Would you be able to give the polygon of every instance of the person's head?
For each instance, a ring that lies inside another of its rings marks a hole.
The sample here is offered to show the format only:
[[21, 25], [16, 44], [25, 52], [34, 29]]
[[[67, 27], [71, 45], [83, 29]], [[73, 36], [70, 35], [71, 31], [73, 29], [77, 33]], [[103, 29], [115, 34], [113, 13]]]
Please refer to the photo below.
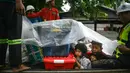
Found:
[[122, 4], [117, 8], [117, 14], [122, 22], [125, 24], [129, 23], [130, 21], [130, 3], [126, 3], [126, 2]]
[[92, 53], [97, 53], [102, 52], [102, 44], [98, 42], [94, 41], [90, 42], [92, 43]]
[[55, 5], [55, 0], [46, 0], [46, 4], [52, 7], [56, 6]]
[[26, 12], [28, 13], [29, 12], [34, 12], [35, 10], [35, 9], [32, 5], [28, 5], [26, 8]]
[[75, 48], [75, 56], [80, 57], [81, 57], [86, 54], [87, 50], [87, 48], [85, 44], [81, 43], [80, 43], [76, 45]]
[[90, 61], [96, 61], [97, 59], [95, 55], [93, 54], [91, 55], [90, 56]]

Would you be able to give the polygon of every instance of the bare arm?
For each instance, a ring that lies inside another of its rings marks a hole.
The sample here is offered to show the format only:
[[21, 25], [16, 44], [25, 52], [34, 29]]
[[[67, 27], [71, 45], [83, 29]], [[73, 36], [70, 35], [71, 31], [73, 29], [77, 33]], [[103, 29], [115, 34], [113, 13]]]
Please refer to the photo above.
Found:
[[79, 63], [75, 57], [73, 58], [75, 59], [77, 66], [78, 64], [79, 69], [81, 66], [81, 64]]
[[82, 65], [75, 59], [77, 64], [80, 69], [91, 69], [91, 63], [89, 59], [85, 58], [83, 58], [82, 61]]
[[130, 48], [128, 48], [124, 45], [119, 45], [118, 47], [121, 52], [125, 54], [130, 54]]

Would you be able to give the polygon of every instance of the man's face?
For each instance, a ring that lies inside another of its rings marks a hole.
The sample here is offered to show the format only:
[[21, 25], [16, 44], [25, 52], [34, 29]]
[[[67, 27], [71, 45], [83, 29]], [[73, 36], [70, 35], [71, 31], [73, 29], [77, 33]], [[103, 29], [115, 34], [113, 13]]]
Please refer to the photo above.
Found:
[[52, 7], [53, 6], [55, 6], [55, 1], [53, 0], [51, 2]]

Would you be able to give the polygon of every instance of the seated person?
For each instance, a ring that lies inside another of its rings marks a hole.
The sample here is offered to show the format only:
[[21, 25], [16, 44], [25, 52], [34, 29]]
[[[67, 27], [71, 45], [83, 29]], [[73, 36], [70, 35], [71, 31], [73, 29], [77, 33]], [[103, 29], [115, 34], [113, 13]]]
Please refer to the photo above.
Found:
[[90, 42], [92, 43], [92, 51], [89, 56], [90, 60], [93, 61], [103, 59], [107, 59], [111, 57], [102, 52], [102, 48], [103, 50], [102, 45], [102, 44], [98, 42], [94, 41]]
[[91, 69], [91, 62], [88, 58], [87, 59], [85, 55], [86, 55], [87, 48], [85, 44], [81, 43], [80, 43], [76, 45], [75, 48], [75, 52], [74, 53], [75, 57], [74, 58], [76, 61], [74, 68], [77, 69]]

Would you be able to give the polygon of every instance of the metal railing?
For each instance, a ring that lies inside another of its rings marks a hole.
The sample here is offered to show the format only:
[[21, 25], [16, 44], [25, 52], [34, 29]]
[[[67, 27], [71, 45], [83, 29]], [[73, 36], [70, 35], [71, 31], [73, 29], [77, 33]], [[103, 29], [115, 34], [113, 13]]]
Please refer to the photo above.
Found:
[[95, 20], [90, 21], [92, 20], [76, 20], [82, 22], [84, 24], [94, 24], [94, 30], [97, 31], [97, 24], [110, 24], [111, 31], [113, 29], [113, 25], [118, 24], [122, 24], [122, 23], [119, 19], [115, 18], [107, 18], [109, 19], [103, 18], [99, 18]]

